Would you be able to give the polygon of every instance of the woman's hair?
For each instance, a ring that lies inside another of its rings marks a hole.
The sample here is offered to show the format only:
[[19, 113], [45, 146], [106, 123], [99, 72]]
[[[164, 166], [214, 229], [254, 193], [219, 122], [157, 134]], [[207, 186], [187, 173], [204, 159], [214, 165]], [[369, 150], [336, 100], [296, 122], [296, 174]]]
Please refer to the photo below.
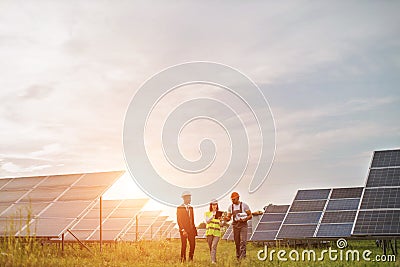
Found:
[[[213, 211], [212, 206], [214, 204], [210, 203], [209, 210], [212, 211]], [[218, 202], [217, 205], [216, 211], [220, 210], [219, 209]]]

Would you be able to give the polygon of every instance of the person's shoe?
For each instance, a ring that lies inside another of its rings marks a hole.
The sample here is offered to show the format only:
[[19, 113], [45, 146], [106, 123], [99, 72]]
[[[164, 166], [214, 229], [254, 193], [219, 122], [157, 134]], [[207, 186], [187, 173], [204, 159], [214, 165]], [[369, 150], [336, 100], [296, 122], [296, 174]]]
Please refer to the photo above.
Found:
[[216, 262], [214, 261], [212, 261], [211, 264], [216, 264]]

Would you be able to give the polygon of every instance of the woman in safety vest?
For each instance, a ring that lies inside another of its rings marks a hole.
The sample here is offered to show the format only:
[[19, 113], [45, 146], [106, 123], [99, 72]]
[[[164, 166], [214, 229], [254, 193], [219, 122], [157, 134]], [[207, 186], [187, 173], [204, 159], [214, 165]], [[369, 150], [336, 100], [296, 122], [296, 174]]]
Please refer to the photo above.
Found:
[[207, 242], [209, 246], [211, 259], [212, 263], [215, 264], [216, 262], [216, 252], [218, 243], [221, 236], [221, 225], [224, 223], [220, 221], [221, 217], [218, 206], [218, 203], [216, 199], [212, 199], [210, 203], [209, 211], [205, 212], [206, 230], [206, 234]]

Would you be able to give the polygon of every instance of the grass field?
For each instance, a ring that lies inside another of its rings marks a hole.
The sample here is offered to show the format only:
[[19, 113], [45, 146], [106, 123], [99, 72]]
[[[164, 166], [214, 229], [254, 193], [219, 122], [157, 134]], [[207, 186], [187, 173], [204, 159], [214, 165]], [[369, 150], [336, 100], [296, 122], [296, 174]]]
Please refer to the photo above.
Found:
[[[180, 240], [162, 241], [144, 241], [133, 243], [103, 244], [103, 250], [100, 254], [98, 244], [89, 244], [90, 252], [82, 247], [78, 244], [67, 244], [63, 253], [57, 244], [41, 244], [33, 239], [19, 240], [9, 238], [1, 240], [0, 251], [0, 266], [212, 266], [210, 262], [208, 247], [205, 240], [197, 240], [195, 255], [194, 261], [183, 264], [179, 263], [180, 247]], [[374, 245], [374, 241], [349, 241], [349, 246], [345, 249], [356, 249], [360, 251], [360, 256], [363, 250], [368, 249], [372, 251], [370, 262], [361, 261], [330, 261], [327, 254], [324, 261], [301, 261], [301, 256], [299, 261], [278, 261], [275, 254], [273, 261], [260, 261], [257, 257], [257, 252], [264, 246], [248, 243], [247, 258], [239, 263], [236, 260], [235, 255], [234, 242], [221, 240], [219, 244], [217, 253], [218, 261], [217, 266], [330, 266], [400, 266], [399, 259], [395, 262], [373, 262], [375, 255], [382, 254], [382, 250]], [[308, 248], [315, 250], [318, 258], [323, 248]], [[284, 249], [288, 253], [293, 248], [268, 248], [277, 250]], [[304, 249], [298, 249], [300, 256]], [[332, 249], [336, 249], [333, 245]]]

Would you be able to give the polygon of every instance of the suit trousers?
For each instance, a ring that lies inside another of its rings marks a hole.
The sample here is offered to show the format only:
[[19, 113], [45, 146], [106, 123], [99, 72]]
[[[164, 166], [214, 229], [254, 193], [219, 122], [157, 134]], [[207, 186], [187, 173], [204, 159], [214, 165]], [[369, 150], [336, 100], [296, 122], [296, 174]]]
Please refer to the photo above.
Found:
[[182, 231], [181, 233], [180, 231], [181, 247], [181, 261], [186, 261], [186, 254], [187, 242], [189, 242], [189, 260], [193, 260], [194, 253], [195, 249], [195, 233], [187, 233], [187, 236], [183, 235]]

